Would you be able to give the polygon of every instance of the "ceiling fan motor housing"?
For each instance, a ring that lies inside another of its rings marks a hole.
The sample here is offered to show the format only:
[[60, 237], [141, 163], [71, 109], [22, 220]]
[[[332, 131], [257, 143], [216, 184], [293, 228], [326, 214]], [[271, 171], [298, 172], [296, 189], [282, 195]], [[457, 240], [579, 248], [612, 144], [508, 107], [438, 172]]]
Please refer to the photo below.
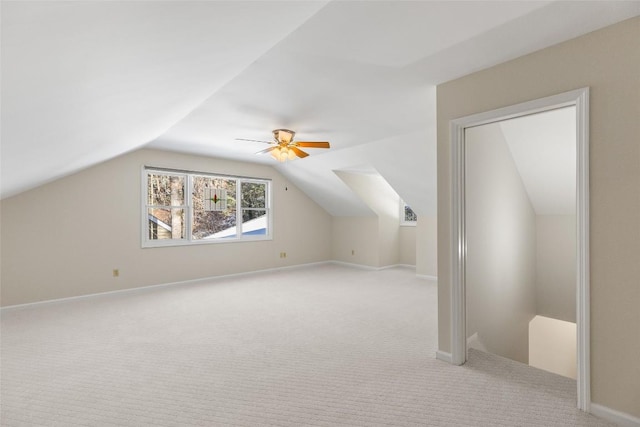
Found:
[[277, 130], [273, 130], [273, 134], [276, 141], [280, 144], [285, 144], [287, 145], [291, 143], [295, 135], [295, 132], [291, 130], [287, 129], [275, 129]]

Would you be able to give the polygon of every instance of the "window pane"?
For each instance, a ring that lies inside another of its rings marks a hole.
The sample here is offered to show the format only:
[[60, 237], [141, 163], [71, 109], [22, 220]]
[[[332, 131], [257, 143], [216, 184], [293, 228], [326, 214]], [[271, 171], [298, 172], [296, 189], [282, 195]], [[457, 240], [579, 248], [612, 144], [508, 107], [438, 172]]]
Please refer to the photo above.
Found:
[[236, 180], [201, 176], [195, 176], [193, 180], [193, 223], [192, 236], [193, 240], [228, 238], [236, 238], [236, 184]]
[[148, 221], [148, 235], [150, 240], [179, 239], [183, 239], [185, 235], [184, 209], [171, 209], [149, 208], [147, 217]]
[[147, 177], [147, 192], [148, 196], [147, 205], [164, 206], [180, 206], [184, 205], [184, 188], [185, 180], [183, 176], [177, 176], [149, 173]]
[[404, 221], [407, 222], [416, 222], [417, 220], [417, 215], [409, 206], [405, 204], [404, 209]]
[[241, 186], [242, 204], [243, 208], [266, 208], [266, 183], [242, 182]]
[[194, 240], [209, 239], [232, 238], [236, 238], [236, 211], [228, 209], [224, 211], [218, 212], [198, 210], [194, 210], [194, 214], [193, 231], [192, 235]]
[[268, 226], [268, 218], [266, 214], [266, 210], [260, 209], [255, 209], [251, 210], [242, 210], [242, 236], [253, 235], [266, 235]]

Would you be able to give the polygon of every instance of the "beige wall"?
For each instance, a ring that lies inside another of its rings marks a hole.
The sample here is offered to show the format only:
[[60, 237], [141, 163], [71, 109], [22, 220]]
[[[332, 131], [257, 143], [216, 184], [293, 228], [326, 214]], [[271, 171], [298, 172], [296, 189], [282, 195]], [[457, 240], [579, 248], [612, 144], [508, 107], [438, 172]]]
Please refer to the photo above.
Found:
[[640, 262], [640, 222], [637, 217], [640, 210], [640, 101], [640, 19], [638, 17], [569, 41], [438, 86], [437, 91], [438, 143], [438, 199], [439, 349], [450, 352], [450, 185], [449, 122], [453, 119], [564, 92], [582, 87], [590, 87], [590, 136], [591, 332], [591, 381], [593, 402], [640, 417], [640, 336], [638, 329], [640, 322]]
[[332, 217], [331, 244], [331, 255], [332, 259], [337, 261], [358, 264], [373, 267], [379, 267], [378, 234], [378, 218], [373, 216], [371, 217]]
[[399, 217], [381, 216], [379, 218], [379, 247], [380, 257], [379, 266], [386, 266], [397, 265], [400, 261], [400, 234]]
[[536, 303], [535, 274], [536, 258], [536, 222], [535, 213], [501, 130], [497, 123], [467, 129], [465, 139], [467, 151], [466, 164], [466, 217], [467, 251], [466, 278], [467, 292], [467, 337], [476, 334], [489, 352], [528, 364], [529, 346], [528, 336], [529, 322], [535, 317]]
[[[374, 244], [370, 235], [361, 234], [360, 239], [377, 247], [377, 256], [376, 267], [395, 265], [399, 263], [400, 244], [399, 207], [400, 199], [398, 195], [382, 176], [377, 174], [357, 173], [342, 171], [335, 172], [353, 191], [355, 196], [359, 197], [377, 216], [377, 229], [374, 235], [378, 237]], [[365, 227], [354, 224], [355, 229], [365, 233], [370, 230]], [[352, 231], [349, 235], [352, 242], [355, 235]], [[372, 249], [366, 249], [367, 253]], [[340, 236], [335, 236], [340, 240]]]
[[437, 230], [438, 222], [436, 217], [432, 216], [425, 216], [423, 215], [418, 217], [416, 228], [416, 273], [421, 276], [438, 277], [438, 265], [437, 258], [438, 254], [437, 239]]
[[536, 300], [537, 314], [547, 317], [576, 323], [576, 217], [572, 215], [537, 215], [536, 220]]
[[[2, 305], [10, 305], [236, 273], [329, 260], [331, 252], [331, 217], [321, 208], [271, 167], [153, 150], [141, 150], [117, 158], [70, 176], [2, 201]], [[141, 169], [143, 165], [266, 178], [272, 179], [273, 215], [273, 240], [141, 249]], [[113, 268], [120, 269], [120, 278], [111, 277]], [[285, 251], [287, 259], [279, 259], [279, 253]]]
[[416, 226], [401, 226], [399, 232], [399, 263], [405, 265], [409, 265], [416, 266]]

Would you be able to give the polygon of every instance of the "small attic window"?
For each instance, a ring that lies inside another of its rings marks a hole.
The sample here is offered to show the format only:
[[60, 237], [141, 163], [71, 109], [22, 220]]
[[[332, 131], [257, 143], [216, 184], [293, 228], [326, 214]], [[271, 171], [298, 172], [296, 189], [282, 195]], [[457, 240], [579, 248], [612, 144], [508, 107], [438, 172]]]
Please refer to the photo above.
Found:
[[416, 226], [417, 222], [417, 215], [411, 208], [408, 204], [401, 200], [400, 203], [400, 226]]

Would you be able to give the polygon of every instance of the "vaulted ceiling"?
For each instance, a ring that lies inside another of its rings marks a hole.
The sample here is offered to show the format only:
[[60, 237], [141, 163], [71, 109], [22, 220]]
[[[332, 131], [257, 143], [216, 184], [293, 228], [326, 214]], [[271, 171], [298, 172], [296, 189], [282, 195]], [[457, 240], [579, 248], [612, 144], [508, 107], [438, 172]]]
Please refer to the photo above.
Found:
[[[435, 214], [435, 85], [640, 14], [640, 1], [538, 1], [534, 2], [338, 1], [202, 1], [88, 2], [68, 1], [2, 1], [2, 71], [1, 194], [5, 198], [144, 146], [181, 152], [271, 164], [334, 215], [359, 215], [369, 211], [333, 171], [357, 168], [376, 169], [418, 213]], [[269, 139], [272, 128], [293, 128], [301, 140], [329, 140], [331, 150], [309, 150], [312, 156], [283, 164], [274, 164], [271, 157], [253, 154], [265, 146], [234, 138]]]
[[576, 179], [577, 167], [576, 110], [574, 106], [563, 108], [489, 124], [484, 126], [499, 126], [506, 142], [531, 203], [532, 207], [537, 215], [576, 215]]

